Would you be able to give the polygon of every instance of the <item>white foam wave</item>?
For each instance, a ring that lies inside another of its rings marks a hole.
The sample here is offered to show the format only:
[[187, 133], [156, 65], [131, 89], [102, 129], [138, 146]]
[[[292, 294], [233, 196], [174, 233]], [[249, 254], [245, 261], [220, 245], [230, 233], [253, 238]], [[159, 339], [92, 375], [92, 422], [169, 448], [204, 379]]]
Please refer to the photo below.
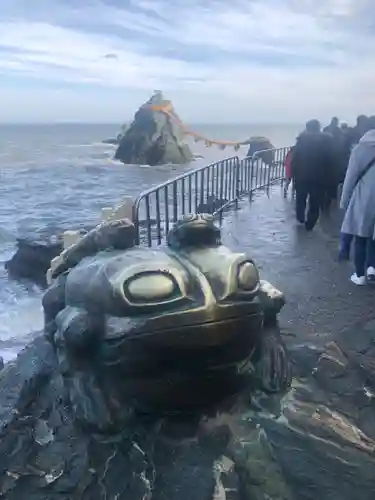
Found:
[[43, 313], [41, 305], [41, 292], [37, 293], [34, 291], [29, 296], [26, 290], [17, 290], [17, 293], [8, 294], [7, 300], [1, 300], [2, 305], [0, 308], [0, 355], [6, 361], [15, 358], [22, 347], [34, 337], [35, 333], [43, 328]]

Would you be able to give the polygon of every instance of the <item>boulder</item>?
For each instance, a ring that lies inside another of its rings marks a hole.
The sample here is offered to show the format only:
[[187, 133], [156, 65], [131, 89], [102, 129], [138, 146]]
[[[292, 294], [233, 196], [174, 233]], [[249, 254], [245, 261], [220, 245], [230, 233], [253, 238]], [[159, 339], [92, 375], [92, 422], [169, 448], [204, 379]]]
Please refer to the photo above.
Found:
[[45, 239], [32, 241], [30, 238], [17, 238], [17, 249], [15, 254], [4, 264], [10, 278], [18, 280], [28, 280], [42, 287], [46, 287], [46, 273], [50, 266], [51, 260], [58, 256], [63, 251], [63, 244], [61, 236], [54, 239]]
[[122, 137], [114, 158], [126, 164], [140, 164], [153, 166], [167, 164], [186, 164], [194, 159], [193, 155], [189, 147], [184, 141], [184, 134], [182, 129], [179, 125], [179, 119], [173, 109], [170, 111], [173, 117], [157, 109], [153, 109], [153, 106], [162, 107], [167, 103], [161, 92], [156, 92], [146, 103], [142, 105], [136, 113], [133, 121]]
[[101, 142], [104, 144], [116, 145], [116, 147], [119, 143], [119, 142], [118, 138], [107, 138], [109, 139], [105, 139]]
[[276, 148], [274, 146], [270, 140], [265, 137], [255, 136], [250, 138], [245, 143], [250, 145], [246, 156], [250, 157], [254, 156], [256, 152], [262, 152], [259, 154], [255, 157], [262, 160], [267, 166], [271, 166], [274, 160], [274, 151], [270, 151]]
[[[10, 278], [20, 281], [28, 280], [43, 288], [47, 287], [46, 273], [50, 266], [51, 260], [60, 255], [63, 250], [63, 232], [56, 235], [39, 237], [34, 240], [30, 238], [19, 238], [17, 241], [17, 249], [14, 255], [6, 262], [4, 267], [7, 271]], [[145, 220], [138, 220], [138, 226], [141, 232], [149, 227], [154, 227], [156, 224], [156, 219], [150, 218], [149, 221]], [[90, 226], [79, 229], [81, 236], [85, 235], [94, 227]]]

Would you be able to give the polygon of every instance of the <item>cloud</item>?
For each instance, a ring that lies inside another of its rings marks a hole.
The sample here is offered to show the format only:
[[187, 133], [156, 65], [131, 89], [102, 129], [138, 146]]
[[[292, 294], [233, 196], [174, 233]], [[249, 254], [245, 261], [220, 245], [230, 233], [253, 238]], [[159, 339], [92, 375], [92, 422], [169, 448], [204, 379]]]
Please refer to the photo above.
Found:
[[314, 116], [326, 118], [334, 113], [349, 119], [362, 112], [375, 114], [375, 101], [372, 90], [375, 74], [373, 43], [375, 39], [375, 7], [370, 0], [250, 0], [122, 0], [88, 0], [82, 4], [68, 0], [12, 0], [2, 11], [0, 23], [0, 91], [4, 98], [2, 121], [42, 120], [120, 121], [130, 118], [136, 107], [156, 88], [164, 90], [187, 121], [222, 122], [295, 122]]

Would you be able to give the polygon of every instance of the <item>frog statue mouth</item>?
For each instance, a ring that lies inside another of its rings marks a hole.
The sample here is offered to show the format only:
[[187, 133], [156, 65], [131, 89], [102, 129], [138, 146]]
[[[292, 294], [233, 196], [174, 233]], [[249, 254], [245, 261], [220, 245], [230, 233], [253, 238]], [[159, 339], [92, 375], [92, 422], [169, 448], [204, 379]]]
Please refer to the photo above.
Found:
[[[202, 394], [202, 386], [207, 388], [201, 399], [207, 401], [216, 391], [212, 389], [231, 385], [241, 365], [253, 357], [263, 335], [263, 307], [259, 296], [260, 286], [258, 270], [253, 261], [244, 254], [231, 251], [220, 243], [220, 232], [209, 217], [198, 215], [176, 225], [169, 234], [167, 247], [152, 249], [125, 245], [113, 227], [108, 228], [102, 245], [100, 228], [66, 254], [54, 276], [56, 280], [44, 297], [46, 332], [50, 332], [74, 406], [84, 412], [86, 421], [88, 408], [94, 408], [92, 399], [96, 397], [104, 398], [106, 402], [96, 402], [96, 408], [110, 406], [116, 414], [128, 401], [152, 401], [152, 405], [183, 403], [197, 399], [197, 393]], [[111, 237], [116, 244], [107, 245]]]

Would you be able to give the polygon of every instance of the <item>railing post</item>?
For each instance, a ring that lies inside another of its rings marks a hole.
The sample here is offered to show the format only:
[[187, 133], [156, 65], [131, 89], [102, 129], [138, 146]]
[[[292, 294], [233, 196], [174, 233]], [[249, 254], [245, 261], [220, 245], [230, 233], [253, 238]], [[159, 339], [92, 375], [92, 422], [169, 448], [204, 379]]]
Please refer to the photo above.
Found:
[[240, 163], [238, 155], [235, 159], [235, 187], [236, 197], [235, 201], [236, 205], [236, 209], [238, 207], [238, 203], [240, 196]]

